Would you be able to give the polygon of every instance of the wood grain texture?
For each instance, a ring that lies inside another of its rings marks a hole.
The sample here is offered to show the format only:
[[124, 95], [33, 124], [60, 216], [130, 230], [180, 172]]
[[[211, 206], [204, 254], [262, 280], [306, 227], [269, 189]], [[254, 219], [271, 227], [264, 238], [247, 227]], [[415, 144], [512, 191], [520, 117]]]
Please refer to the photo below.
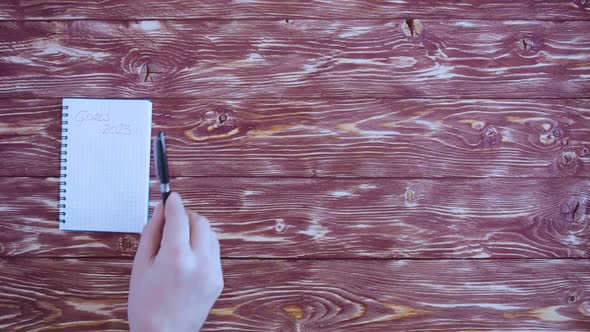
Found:
[[[590, 312], [583, 308], [590, 303], [590, 264], [588, 260], [568, 261], [548, 260], [386, 261], [224, 261], [225, 289], [202, 331], [489, 331], [544, 330], [557, 331], [587, 331], [590, 326]], [[122, 260], [2, 259], [0, 263], [0, 289], [3, 295], [0, 299], [0, 327], [5, 331], [40, 331], [127, 330], [126, 313], [127, 291], [131, 262]]]
[[588, 20], [590, 16], [590, 4], [584, 0], [529, 0], [508, 2], [499, 0], [488, 1], [474, 0], [456, 1], [452, 0], [384, 1], [371, 1], [351, 0], [332, 2], [315, 0], [297, 1], [276, 1], [260, 0], [246, 1], [218, 0], [214, 1], [194, 0], [178, 0], [166, 1], [150, 0], [138, 2], [130, 0], [92, 1], [21, 0], [0, 2], [0, 19], [6, 20], [59, 19], [130, 19], [163, 18], [262, 19], [275, 18], [394, 18], [419, 17], [469, 19], [488, 19], [492, 17], [496, 19], [542, 19], [553, 20], [576, 19]]
[[[379, 258], [590, 258], [590, 179], [491, 179], [471, 180], [383, 179], [337, 180], [333, 179], [213, 178], [174, 178], [172, 183], [173, 188], [183, 194], [186, 206], [203, 214], [211, 219], [220, 239], [223, 257], [239, 257], [282, 258], [289, 257], [326, 258], [348, 258], [352, 257]], [[11, 188], [0, 193], [0, 201], [9, 203], [0, 212], [0, 256], [131, 256], [139, 240], [137, 235], [59, 231], [57, 221], [57, 179], [23, 178], [0, 178], [0, 188]], [[158, 185], [154, 180], [151, 193], [152, 207], [159, 201]]]
[[[313, 100], [237, 99], [218, 100], [155, 99], [153, 107], [153, 133], [166, 130], [170, 167], [172, 176], [249, 176], [304, 177], [412, 177], [547, 177], [590, 176], [590, 100], [423, 100], [321, 99]], [[0, 149], [5, 157], [0, 160], [0, 176], [59, 176], [61, 99], [2, 99], [0, 103]]]
[[407, 20], [301, 20], [243, 21], [76, 21], [0, 22], [0, 53], [0, 98], [21, 97], [139, 97], [154, 98], [186, 97], [229, 98], [278, 97], [302, 100], [311, 97], [472, 98], [575, 98], [590, 97], [590, 68], [588, 58], [590, 21], [477, 21], [413, 20], [409, 25]]
[[[183, 194], [187, 207], [210, 217], [221, 241], [226, 288], [203, 331], [520, 331], [590, 331], [590, 60], [590, 0], [459, 1], [265, 1], [148, 0], [144, 1], [15, 0], [0, 2], [0, 188], [0, 307], [0, 331], [127, 331], [126, 309], [131, 260], [140, 236], [124, 233], [59, 232], [57, 218], [61, 97], [154, 97], [153, 131], [166, 130], [174, 188]], [[160, 200], [156, 182], [152, 181], [151, 208]]]

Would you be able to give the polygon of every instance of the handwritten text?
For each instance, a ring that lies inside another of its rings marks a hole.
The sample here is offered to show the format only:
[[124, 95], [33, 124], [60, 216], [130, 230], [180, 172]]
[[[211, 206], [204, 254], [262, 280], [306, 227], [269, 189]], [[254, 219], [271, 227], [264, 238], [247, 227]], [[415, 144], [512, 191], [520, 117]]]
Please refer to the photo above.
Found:
[[75, 119], [80, 122], [88, 122], [92, 121], [103, 122], [109, 122], [110, 120], [110, 113], [106, 112], [97, 112], [81, 111], [76, 114], [76, 115]]
[[102, 133], [102, 134], [117, 135], [130, 135], [131, 133], [130, 125], [125, 123], [121, 123], [115, 125], [108, 123], [104, 126]]

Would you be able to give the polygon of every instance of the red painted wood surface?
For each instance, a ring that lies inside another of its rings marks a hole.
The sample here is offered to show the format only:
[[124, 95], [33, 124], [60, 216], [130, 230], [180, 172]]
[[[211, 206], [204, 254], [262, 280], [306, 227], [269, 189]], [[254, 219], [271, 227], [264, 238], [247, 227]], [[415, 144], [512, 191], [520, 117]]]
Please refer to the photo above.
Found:
[[[309, 258], [345, 258], [349, 257], [384, 258], [585, 258], [590, 257], [590, 181], [586, 179], [492, 179], [471, 180], [383, 179], [337, 180], [333, 179], [213, 178], [174, 178], [171, 185], [182, 194], [188, 207], [208, 216], [218, 232], [224, 257]], [[0, 211], [0, 218], [9, 222], [0, 223], [0, 256], [129, 256], [134, 254], [138, 237], [130, 234], [63, 232], [57, 229], [58, 179], [20, 178], [1, 178], [0, 187], [12, 189], [0, 194], [0, 201], [10, 202], [10, 209]], [[151, 195], [153, 207], [159, 200], [158, 187], [154, 180]]]
[[[383, 100], [359, 99], [336, 100], [216, 99], [154, 99], [153, 132], [166, 130], [171, 173], [175, 176], [187, 176], [360, 177], [380, 178], [496, 177], [557, 177], [590, 175], [590, 100]], [[0, 149], [4, 150], [4, 158], [0, 160], [0, 176], [59, 176], [61, 99], [19, 99], [9, 100], [0, 100]]]
[[[174, 188], [182, 193], [188, 206], [210, 217], [221, 239], [226, 288], [204, 331], [428, 331], [519, 330], [586, 331], [590, 329], [590, 211], [590, 65], [590, 2], [577, 0], [465, 1], [264, 1], [112, 0], [99, 2], [22, 0], [0, 2], [0, 259], [0, 331], [44, 331], [127, 330], [126, 305], [131, 258], [137, 245], [138, 235], [58, 231], [57, 222], [60, 99], [65, 96], [154, 98], [153, 131], [167, 131]], [[151, 206], [160, 200], [153, 182]]]
[[[587, 331], [590, 326], [590, 313], [585, 309], [590, 291], [589, 260], [549, 260], [369, 261], [291, 261], [225, 260], [223, 266], [225, 277], [225, 291], [215, 306], [203, 331], [468, 331], [509, 331], [520, 330]], [[125, 260], [39, 259], [1, 259], [0, 264], [0, 289], [4, 295], [0, 299], [0, 326], [1, 330], [52, 331], [108, 330], [119, 331], [127, 329], [126, 314], [127, 292], [131, 263]]]
[[286, 21], [281, 20], [147, 21], [78, 21], [0, 22], [0, 51], [0, 97], [126, 97], [167, 98], [188, 97], [227, 98], [277, 97], [301, 100], [315, 97], [452, 98], [590, 98], [590, 68], [587, 64], [590, 45], [590, 21], [507, 21], [415, 20], [410, 22], [403, 20], [301, 20]]
[[287, 19], [292, 18], [399, 18], [414, 17], [448, 18], [465, 19], [469, 18], [484, 19], [543, 19], [547, 20], [588, 19], [590, 15], [590, 4], [584, 0], [526, 0], [516, 1], [488, 0], [465, 0], [461, 1], [447, 0], [375, 1], [345, 0], [334, 2], [316, 0], [294, 1], [271, 1], [263, 0], [241, 1], [172, 0], [168, 1], [146, 0], [141, 2], [128, 0], [90, 1], [20, 0], [0, 2], [0, 19], [18, 20], [71, 19], [93, 19], [186, 18], [260, 19], [277, 18]]

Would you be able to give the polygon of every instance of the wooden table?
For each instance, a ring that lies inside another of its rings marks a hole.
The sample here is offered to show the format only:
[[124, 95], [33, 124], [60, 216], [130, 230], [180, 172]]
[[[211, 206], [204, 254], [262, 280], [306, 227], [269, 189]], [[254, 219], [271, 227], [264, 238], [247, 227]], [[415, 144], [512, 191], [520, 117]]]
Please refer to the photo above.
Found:
[[[590, 2], [585, 0], [461, 1], [264, 1], [84, 1], [31, 0], [0, 2], [0, 317], [1, 331], [46, 331], [125, 330], [128, 281], [138, 235], [59, 232], [57, 212], [61, 97], [154, 98], [153, 131], [167, 131], [174, 188], [184, 195], [188, 206], [211, 218], [221, 240], [226, 287], [203, 331], [360, 331], [557, 330], [579, 331], [590, 330], [590, 61]], [[153, 182], [152, 207], [159, 198]]]

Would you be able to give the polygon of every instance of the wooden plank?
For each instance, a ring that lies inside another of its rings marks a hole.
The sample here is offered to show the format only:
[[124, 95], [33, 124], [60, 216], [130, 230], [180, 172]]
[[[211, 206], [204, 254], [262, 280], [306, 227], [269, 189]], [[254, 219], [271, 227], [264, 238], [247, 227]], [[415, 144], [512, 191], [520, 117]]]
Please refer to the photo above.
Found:
[[[202, 331], [419, 331], [513, 331], [517, 330], [586, 331], [590, 325], [590, 274], [590, 260], [477, 260], [441, 261], [224, 261], [225, 289]], [[127, 330], [126, 313], [127, 293], [131, 263], [125, 260], [27, 259], [1, 259], [0, 264], [0, 287], [3, 295], [0, 299], [0, 328], [6, 330], [46, 331]]]
[[587, 51], [590, 47], [590, 21], [572, 21], [554, 22], [542, 21], [346, 20], [301, 20], [186, 21], [65, 21], [1, 22], [0, 29], [5, 32], [0, 36], [0, 98], [61, 97], [65, 96], [102, 97], [180, 97], [233, 98], [274, 97], [301, 99], [312, 97], [454, 98], [567, 98], [590, 97], [590, 69]]
[[[590, 168], [586, 167], [590, 161], [590, 100], [370, 100], [306, 99], [302, 100], [250, 99], [207, 100], [177, 99], [154, 99], [153, 131], [166, 130], [172, 176], [249, 176], [312, 177], [537, 177], [590, 176]], [[0, 149], [5, 157], [0, 161], [0, 176], [59, 176], [61, 99], [2, 99], [0, 103]]]
[[61, 124], [61, 100], [0, 100], [0, 151], [7, 157], [0, 160], [0, 176], [40, 176], [46, 174], [50, 176], [59, 176]]
[[[219, 234], [223, 257], [239, 257], [282, 258], [288, 257], [331, 258], [368, 257], [385, 258], [585, 258], [590, 257], [590, 179], [454, 179], [438, 180], [416, 179], [362, 179], [336, 180], [332, 179], [214, 178], [174, 178], [172, 184], [173, 188], [183, 194], [188, 207], [209, 217]], [[0, 213], [0, 256], [132, 256], [139, 238], [133, 234], [118, 234], [59, 231], [57, 221], [57, 179], [23, 178], [0, 178], [0, 188], [11, 188], [0, 193], [0, 201], [7, 202]], [[151, 193], [152, 207], [159, 201], [158, 185], [154, 180]]]
[[574, 19], [589, 20], [590, 6], [586, 0], [529, 0], [508, 2], [499, 0], [486, 1], [476, 0], [444, 0], [434, 1], [428, 0], [406, 1], [369, 1], [353, 0], [330, 2], [317, 0], [297, 1], [267, 1], [261, 0], [245, 1], [212, 1], [178, 0], [166, 1], [148, 0], [140, 2], [128, 0], [113, 0], [105, 2], [71, 1], [65, 2], [56, 0], [34, 1], [7, 1], [0, 3], [0, 19], [6, 20], [39, 19], [129, 19], [164, 18], [190, 18], [257, 19], [280, 18], [399, 18], [414, 17], [423, 18], [488, 19], [492, 17], [496, 19], [538, 19], [557, 20]]

